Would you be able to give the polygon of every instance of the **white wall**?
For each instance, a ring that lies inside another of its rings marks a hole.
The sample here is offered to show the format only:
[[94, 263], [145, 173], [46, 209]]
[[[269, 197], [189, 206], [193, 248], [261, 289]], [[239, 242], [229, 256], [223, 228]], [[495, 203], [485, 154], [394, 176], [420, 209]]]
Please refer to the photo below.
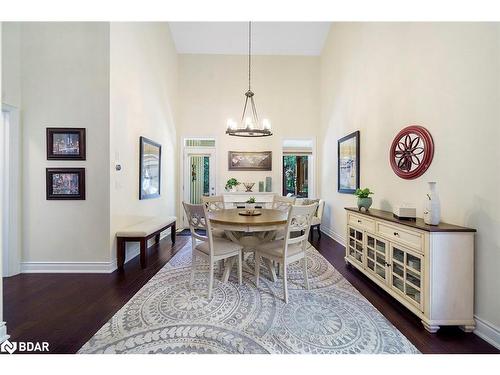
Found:
[[[283, 138], [310, 138], [315, 136], [319, 127], [319, 57], [287, 56], [253, 56], [252, 61], [252, 89], [255, 93], [255, 102], [260, 119], [267, 118], [271, 120], [274, 136], [254, 139], [232, 137], [225, 134], [227, 118], [240, 120], [245, 98], [244, 94], [248, 87], [248, 58], [244, 56], [222, 55], [187, 55], [179, 55], [179, 145], [185, 137], [211, 137], [216, 139], [217, 193], [223, 193], [226, 181], [233, 176], [242, 182], [255, 182], [254, 191], [258, 191], [258, 181], [264, 181], [266, 176], [272, 176], [274, 192], [281, 192], [281, 151]], [[228, 151], [273, 151], [273, 170], [268, 172], [257, 172], [228, 171]]]
[[[23, 131], [23, 256], [24, 268], [39, 267], [39, 262], [109, 262], [109, 146], [109, 23], [49, 23], [22, 23], [20, 56], [21, 64], [21, 100]], [[83, 127], [87, 129], [87, 161], [46, 161], [46, 127]], [[45, 167], [86, 167], [86, 201], [48, 201], [45, 196]]]
[[[356, 130], [361, 131], [361, 185], [375, 191], [373, 207], [388, 210], [400, 202], [406, 201], [415, 204], [420, 217], [428, 181], [437, 181], [441, 202], [442, 221], [477, 228], [475, 266], [475, 313], [481, 321], [500, 328], [500, 301], [498, 297], [500, 260], [500, 204], [497, 195], [500, 178], [499, 162], [500, 112], [499, 44], [500, 29], [499, 24], [405, 23], [333, 23], [323, 52], [321, 64], [322, 142], [321, 194], [327, 201], [323, 226], [343, 238], [346, 225], [344, 207], [356, 205], [354, 196], [337, 193], [337, 139]], [[389, 166], [388, 151], [393, 138], [399, 130], [410, 124], [424, 125], [433, 135], [436, 150], [432, 164], [423, 176], [415, 180], [404, 180], [397, 177]]]
[[[4, 341], [8, 338], [6, 328], [5, 322], [3, 322], [3, 282], [0, 282], [0, 343]], [[2, 69], [2, 39], [3, 25], [0, 21], [0, 93], [2, 88], [2, 76], [3, 78]], [[0, 253], [4, 251], [2, 246], [3, 242], [3, 235], [2, 231], [3, 223], [3, 214], [0, 217]], [[3, 267], [2, 266], [2, 256], [0, 256], [0, 279], [1, 281]], [[0, 178], [0, 196], [2, 196], [3, 192], [2, 190], [3, 184], [1, 177]], [[0, 129], [4, 128], [3, 127], [3, 117], [0, 116]], [[3, 205], [0, 199], [0, 212], [3, 212]], [[2, 162], [1, 154], [4, 154], [0, 152], [0, 162]], [[0, 132], [1, 135], [4, 132]], [[1, 146], [4, 143], [0, 143]]]
[[[115, 232], [122, 227], [138, 222], [140, 216], [175, 215], [175, 201], [178, 187], [177, 178], [177, 151], [175, 121], [175, 111], [177, 103], [177, 56], [167, 23], [111, 23], [110, 52], [111, 74], [110, 97], [110, 149], [111, 167], [110, 184], [111, 208], [111, 257], [116, 259]], [[144, 136], [162, 145], [161, 197], [157, 199], [139, 200], [139, 136]], [[122, 167], [121, 172], [114, 169], [115, 163], [120, 163]]]

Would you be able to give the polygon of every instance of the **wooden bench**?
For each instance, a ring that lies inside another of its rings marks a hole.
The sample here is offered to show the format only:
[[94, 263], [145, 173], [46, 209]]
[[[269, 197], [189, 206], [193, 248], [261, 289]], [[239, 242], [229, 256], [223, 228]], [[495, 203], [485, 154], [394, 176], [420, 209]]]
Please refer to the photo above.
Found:
[[125, 250], [127, 242], [140, 242], [140, 261], [142, 269], [146, 267], [146, 253], [148, 240], [155, 237], [156, 243], [159, 243], [160, 239], [160, 233], [171, 227], [171, 236], [172, 244], [175, 244], [176, 221], [176, 217], [165, 217], [163, 218], [153, 217], [127, 227], [116, 233], [117, 241], [117, 259], [118, 269], [122, 270], [125, 262]]

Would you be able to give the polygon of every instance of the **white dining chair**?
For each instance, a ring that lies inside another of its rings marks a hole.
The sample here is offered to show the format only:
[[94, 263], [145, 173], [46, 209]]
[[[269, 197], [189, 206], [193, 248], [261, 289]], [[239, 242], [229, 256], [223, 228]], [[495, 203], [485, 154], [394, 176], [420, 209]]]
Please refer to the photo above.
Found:
[[[212, 296], [214, 280], [214, 265], [219, 261], [227, 259], [232, 257], [236, 257], [238, 261], [238, 280], [240, 285], [242, 282], [242, 246], [226, 239], [214, 237], [212, 231], [212, 227], [208, 218], [208, 210], [204, 204], [196, 205], [183, 202], [183, 204], [189, 224], [192, 238], [192, 254], [191, 277], [190, 281], [192, 286], [194, 282], [196, 266], [196, 260], [198, 257], [209, 261], [209, 281], [208, 298], [210, 299]], [[201, 229], [206, 231], [205, 237], [196, 231]]]
[[[302, 260], [303, 264], [304, 282], [306, 290], [309, 286], [307, 271], [307, 257], [306, 252], [311, 222], [317, 208], [317, 203], [309, 205], [292, 206], [289, 212], [284, 238], [261, 244], [255, 248], [255, 270], [256, 286], [259, 287], [260, 269], [261, 258], [264, 258], [275, 262], [283, 266], [283, 290], [285, 303], [288, 303], [287, 274], [287, 266], [292, 263]], [[291, 232], [301, 232], [300, 236], [292, 238]]]
[[[290, 197], [286, 196], [286, 197], [276, 194], [273, 196], [272, 209], [275, 209], [288, 213], [291, 207], [295, 204], [296, 200], [296, 198], [294, 197]], [[283, 239], [285, 235], [285, 233], [284, 229], [280, 229], [276, 231], [275, 230], [274, 238], [277, 239]]]
[[[206, 208], [208, 212], [220, 211], [221, 210], [225, 209], [225, 205], [223, 196], [202, 196], [201, 199], [202, 199], [202, 203]], [[224, 230], [217, 229], [213, 229], [212, 233], [215, 237], [224, 238], [228, 238], [225, 234]]]
[[274, 194], [273, 196], [272, 209], [277, 209], [283, 211], [288, 212], [291, 206], [295, 204], [296, 198], [294, 197], [284, 197], [277, 194]]

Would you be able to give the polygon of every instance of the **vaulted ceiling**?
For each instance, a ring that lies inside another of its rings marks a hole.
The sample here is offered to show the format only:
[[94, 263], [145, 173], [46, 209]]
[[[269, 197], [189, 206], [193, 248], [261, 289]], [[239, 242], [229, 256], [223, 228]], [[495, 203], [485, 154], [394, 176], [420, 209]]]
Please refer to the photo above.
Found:
[[[330, 27], [330, 22], [252, 22], [252, 54], [263, 55], [304, 55], [311, 56], [320, 55]], [[178, 53], [185, 54], [248, 54], [248, 22], [170, 22], [169, 24], [176, 47]]]

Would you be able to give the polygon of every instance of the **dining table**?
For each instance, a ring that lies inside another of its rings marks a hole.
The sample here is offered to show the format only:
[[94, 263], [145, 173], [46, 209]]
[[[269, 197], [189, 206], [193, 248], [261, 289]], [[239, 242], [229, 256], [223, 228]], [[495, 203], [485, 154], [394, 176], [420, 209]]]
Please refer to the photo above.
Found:
[[[245, 252], [251, 251], [257, 245], [274, 239], [277, 230], [283, 229], [286, 225], [288, 220], [288, 212], [283, 210], [263, 208], [254, 209], [252, 216], [246, 208], [223, 209], [212, 211], [208, 213], [208, 219], [212, 227], [215, 229], [223, 230], [228, 238], [234, 242], [240, 244]], [[236, 260], [231, 258], [226, 264], [222, 280], [227, 282], [231, 270]], [[264, 262], [270, 274], [273, 281], [276, 281], [276, 273], [271, 261], [264, 258]]]

